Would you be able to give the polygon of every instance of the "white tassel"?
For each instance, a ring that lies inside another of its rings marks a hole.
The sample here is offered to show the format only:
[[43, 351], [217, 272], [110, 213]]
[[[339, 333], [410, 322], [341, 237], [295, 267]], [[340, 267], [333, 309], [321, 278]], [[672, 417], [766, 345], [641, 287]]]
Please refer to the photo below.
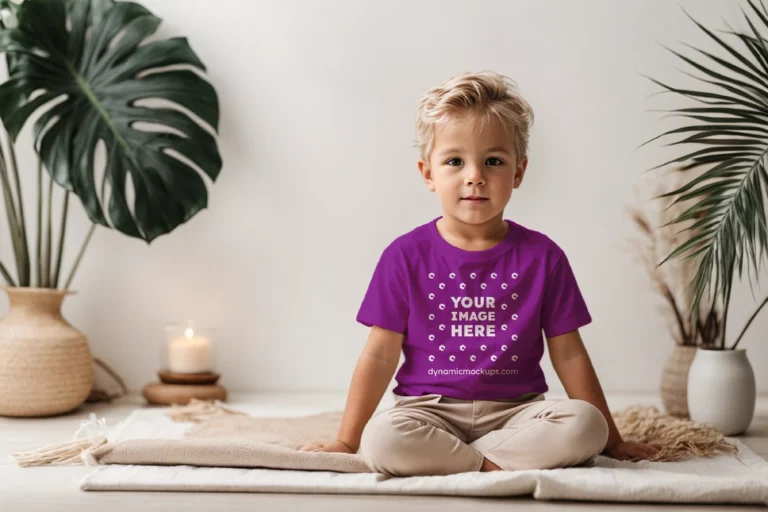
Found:
[[103, 445], [108, 442], [105, 432], [106, 428], [106, 418], [97, 419], [95, 414], [91, 413], [88, 420], [81, 423], [80, 427], [74, 435], [74, 440], [69, 442], [49, 445], [34, 450], [13, 453], [12, 457], [18, 462], [21, 467], [48, 465], [83, 464], [83, 454]]
[[13, 453], [12, 456], [18, 462], [21, 467], [25, 467], [49, 465], [82, 464], [82, 452], [94, 449], [106, 443], [107, 439], [104, 437], [95, 438], [50, 445], [31, 451]]
[[88, 421], [81, 422], [80, 426], [73, 437], [75, 441], [81, 438], [85, 439], [97, 437], [106, 437], [106, 418], [97, 419], [95, 413], [90, 413]]
[[[97, 419], [95, 414], [91, 413], [88, 421], [82, 422], [74, 437], [73, 441], [45, 446], [31, 451], [13, 453], [12, 457], [23, 467], [47, 465], [82, 464], [90, 466], [99, 464], [92, 454], [93, 450], [107, 443], [105, 418]], [[245, 413], [228, 408], [220, 401], [209, 401], [193, 399], [190, 403], [184, 406], [174, 405], [167, 414], [173, 421], [186, 422], [199, 422], [218, 415], [244, 415]]]

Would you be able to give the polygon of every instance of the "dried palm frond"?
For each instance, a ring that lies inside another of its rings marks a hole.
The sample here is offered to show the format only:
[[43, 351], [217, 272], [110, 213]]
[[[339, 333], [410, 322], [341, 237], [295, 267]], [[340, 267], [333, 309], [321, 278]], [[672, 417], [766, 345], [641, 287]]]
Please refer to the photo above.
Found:
[[[695, 277], [699, 263], [698, 258], [679, 258], [667, 260], [663, 265], [659, 265], [670, 252], [697, 234], [696, 228], [692, 227], [697, 219], [691, 219], [684, 225], [669, 223], [689, 207], [685, 202], [666, 204], [659, 201], [649, 201], [643, 198], [631, 208], [629, 213], [640, 236], [632, 240], [633, 255], [645, 267], [653, 290], [661, 296], [664, 306], [662, 311], [676, 343], [683, 346], [714, 345], [722, 334], [722, 308], [712, 299], [703, 298], [699, 305], [698, 321], [693, 314], [694, 295], [689, 285]], [[683, 180], [680, 172], [674, 170], [652, 181], [650, 197], [657, 197], [671, 185], [676, 186]]]

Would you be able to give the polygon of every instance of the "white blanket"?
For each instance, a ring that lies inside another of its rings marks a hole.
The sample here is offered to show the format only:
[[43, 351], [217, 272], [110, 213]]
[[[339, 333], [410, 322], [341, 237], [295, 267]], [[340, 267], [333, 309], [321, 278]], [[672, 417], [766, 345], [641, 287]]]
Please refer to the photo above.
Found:
[[[158, 466], [116, 465], [100, 466], [81, 480], [80, 489], [90, 491], [203, 491], [307, 493], [440, 495], [496, 497], [526, 495], [545, 500], [567, 499], [571, 500], [710, 503], [751, 503], [768, 505], [768, 463], [736, 439], [729, 439], [738, 445], [738, 456], [727, 455], [676, 462], [659, 463], [645, 462], [623, 462], [600, 456], [593, 467], [511, 472], [471, 473], [434, 477], [391, 478], [372, 473], [346, 474], [322, 471], [306, 471], [193, 467], [189, 466]], [[178, 439], [192, 424], [174, 422], [164, 416], [165, 409], [136, 410], [110, 436], [110, 441], [133, 439]]]

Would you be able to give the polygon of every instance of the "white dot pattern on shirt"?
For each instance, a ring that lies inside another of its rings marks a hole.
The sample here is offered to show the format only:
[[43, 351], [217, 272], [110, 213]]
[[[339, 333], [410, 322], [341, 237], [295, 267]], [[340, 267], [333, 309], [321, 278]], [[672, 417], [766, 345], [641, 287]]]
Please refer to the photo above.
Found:
[[[443, 281], [437, 285], [440, 290], [444, 290], [448, 287]], [[490, 354], [489, 359], [494, 362], [499, 358], [496, 354]], [[516, 300], [520, 297], [518, 293], [514, 293], [509, 296], [512, 300]], [[433, 280], [438, 274], [430, 271], [428, 279]], [[479, 287], [485, 291], [488, 287], [488, 283], [482, 282]], [[453, 363], [456, 359], [456, 354], [449, 354], [449, 360]], [[467, 288], [466, 283], [462, 282], [458, 286], [462, 291]], [[462, 343], [459, 348], [461, 352], [465, 352], [468, 347]], [[469, 356], [469, 360], [473, 362], [477, 361], [477, 356], [473, 354]], [[502, 282], [500, 286], [504, 291], [508, 288], [509, 284]], [[484, 344], [479, 347], [482, 352], [486, 352], [489, 348]], [[518, 279], [519, 275], [516, 271], [509, 276], [513, 279]], [[438, 328], [441, 332], [446, 330], [445, 324], [439, 324]], [[446, 345], [442, 344], [438, 347], [440, 352], [446, 351]], [[440, 303], [438, 307], [443, 312], [446, 308], [445, 303]], [[477, 278], [477, 273], [473, 272], [468, 275], [473, 280]], [[512, 334], [511, 341], [518, 341], [518, 334]], [[499, 349], [503, 352], [508, 349], [508, 345], [501, 345]], [[447, 275], [451, 279], [455, 279], [457, 274], [452, 272]], [[490, 274], [490, 279], [496, 279], [498, 276], [495, 272]], [[502, 303], [500, 307], [505, 311], [508, 307], [507, 303]], [[436, 338], [434, 334], [429, 334], [429, 340], [433, 342]], [[514, 362], [518, 360], [518, 355], [512, 355], [510, 359]], [[516, 313], [511, 316], [511, 320], [516, 320], [520, 317]], [[506, 324], [501, 324], [500, 329], [506, 331], [508, 327]], [[431, 301], [436, 298], [435, 293], [430, 293], [429, 297]], [[431, 312], [428, 319], [433, 320], [437, 317]], [[436, 359], [434, 355], [429, 355], [429, 359], [432, 363]]]

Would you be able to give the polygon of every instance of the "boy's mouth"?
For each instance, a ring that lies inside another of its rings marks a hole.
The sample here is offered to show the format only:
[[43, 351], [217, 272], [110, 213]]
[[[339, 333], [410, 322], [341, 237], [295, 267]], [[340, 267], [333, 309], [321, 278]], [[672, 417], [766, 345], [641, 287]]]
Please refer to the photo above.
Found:
[[462, 201], [466, 201], [471, 203], [478, 204], [488, 201], [488, 198], [481, 196], [473, 195], [472, 195], [461, 198]]

